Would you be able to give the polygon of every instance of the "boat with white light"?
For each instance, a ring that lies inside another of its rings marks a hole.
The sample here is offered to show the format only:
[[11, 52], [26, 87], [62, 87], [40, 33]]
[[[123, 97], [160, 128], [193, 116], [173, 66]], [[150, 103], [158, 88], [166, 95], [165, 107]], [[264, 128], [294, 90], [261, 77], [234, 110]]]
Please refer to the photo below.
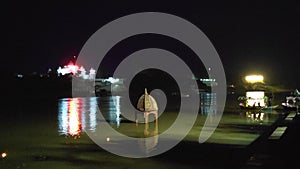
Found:
[[264, 91], [257, 90], [253, 90], [255, 91], [248, 91], [246, 92], [246, 96], [242, 96], [237, 99], [240, 101], [239, 105], [241, 109], [263, 109], [261, 110], [275, 109], [279, 107], [279, 105], [271, 105], [271, 103], [270, 99], [266, 96]]

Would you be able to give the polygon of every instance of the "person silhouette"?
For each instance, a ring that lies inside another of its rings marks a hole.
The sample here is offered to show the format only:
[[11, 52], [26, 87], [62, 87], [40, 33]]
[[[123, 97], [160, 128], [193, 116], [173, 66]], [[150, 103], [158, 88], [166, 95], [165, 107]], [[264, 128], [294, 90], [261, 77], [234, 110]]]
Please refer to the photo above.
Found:
[[268, 106], [271, 106], [271, 98], [269, 98], [268, 101]]

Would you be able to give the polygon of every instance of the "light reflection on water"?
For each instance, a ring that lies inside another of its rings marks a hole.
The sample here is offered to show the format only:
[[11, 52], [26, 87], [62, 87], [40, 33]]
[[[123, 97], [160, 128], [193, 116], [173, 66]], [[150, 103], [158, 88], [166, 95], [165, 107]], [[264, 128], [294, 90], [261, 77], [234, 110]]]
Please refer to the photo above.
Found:
[[[101, 134], [102, 132], [100, 127], [102, 123], [109, 123], [113, 129], [122, 134], [132, 137], [139, 138], [138, 145], [139, 143], [139, 150], [150, 154], [152, 151], [156, 151], [159, 144], [160, 138], [159, 140], [160, 133], [168, 129], [169, 125], [172, 125], [172, 120], [175, 114], [171, 112], [157, 121], [144, 124], [137, 124], [126, 119], [122, 116], [122, 112], [128, 111], [123, 104], [122, 96], [109, 96], [107, 97], [77, 98], [67, 98], [59, 100], [58, 127], [58, 131], [60, 135], [69, 136], [73, 137], [75, 139], [80, 138], [81, 134], [86, 131], [91, 131], [95, 134]], [[273, 122], [278, 114], [275, 110], [267, 111], [243, 111], [238, 109], [234, 112], [223, 112], [222, 123], [231, 125], [234, 133], [236, 126], [239, 130], [236, 136], [237, 139], [241, 133], [239, 125], [243, 126], [246, 125], [250, 126], [252, 132], [262, 130], [259, 128], [252, 129], [252, 126], [261, 125], [268, 125]], [[217, 110], [216, 95], [214, 94], [204, 94], [200, 96], [200, 112], [199, 121], [203, 120], [207, 117], [213, 118], [213, 116], [208, 116], [209, 113], [215, 114]], [[222, 128], [220, 128], [221, 132], [215, 132], [217, 133], [212, 140], [218, 140], [223, 144]], [[114, 133], [106, 137], [107, 142], [116, 142]], [[247, 140], [250, 142], [236, 142], [235, 138], [233, 136], [232, 141], [237, 144], [249, 144], [252, 140]], [[198, 138], [198, 135], [191, 134], [190, 139]], [[99, 113], [101, 113], [105, 120], [104, 121], [99, 118]], [[245, 134], [249, 132], [248, 130], [244, 130]], [[228, 132], [225, 127], [225, 132]], [[232, 139], [230, 138], [224, 138], [227, 139]]]
[[[83, 98], [68, 98], [60, 99], [58, 105], [58, 131], [60, 135], [72, 136], [76, 138], [80, 137], [80, 134], [86, 130], [94, 132], [97, 127], [97, 114], [98, 106], [101, 105], [101, 112], [105, 118], [112, 126], [115, 125], [118, 129], [121, 124], [121, 119], [120, 117], [122, 113], [121, 98], [120, 96], [111, 96], [109, 97], [105, 97], [97, 98], [99, 97]], [[216, 94], [210, 93], [200, 93], [200, 111], [202, 115], [206, 115], [210, 113], [216, 113], [217, 109]], [[268, 122], [269, 118], [269, 113], [262, 111], [257, 112], [251, 111], [246, 111], [248, 112], [243, 112], [243, 116], [239, 118], [245, 119], [248, 124]]]
[[[108, 97], [96, 98], [98, 97], [90, 98], [70, 98], [60, 99], [58, 105], [59, 109], [58, 118], [58, 131], [60, 135], [71, 136], [75, 138], [75, 139], [80, 138], [80, 134], [85, 131], [95, 131], [99, 130], [99, 126], [97, 129], [97, 125], [104, 121], [98, 120], [97, 122], [97, 112], [100, 113], [98, 110], [98, 106], [101, 105], [101, 114], [105, 117], [106, 121], [112, 125], [116, 125], [117, 128], [119, 128], [121, 120], [120, 115], [121, 115], [120, 96], [111, 96], [113, 97]], [[140, 126], [144, 126], [144, 134], [146, 137], [140, 140], [139, 145], [147, 152], [154, 151], [158, 143], [158, 121], [156, 121], [154, 129], [150, 128], [149, 123]], [[110, 137], [107, 137], [106, 141], [110, 143]], [[138, 124], [132, 123], [135, 128]]]
[[115, 125], [119, 128], [121, 119], [120, 118], [121, 113], [120, 104], [120, 96], [113, 96], [111, 97], [107, 97], [99, 99], [98, 97], [82, 98], [69, 98], [59, 99], [58, 104], [58, 131], [60, 135], [72, 136], [75, 138], [79, 138], [81, 133], [87, 130], [94, 132], [97, 126], [97, 112], [99, 104], [101, 103], [101, 112], [111, 125], [117, 124]]
[[80, 137], [81, 132], [87, 129], [93, 132], [96, 128], [97, 122], [96, 118], [97, 106], [97, 102], [98, 103], [96, 98], [90, 97], [92, 98], [70, 98], [60, 99], [58, 105], [58, 131], [60, 135], [66, 135], [76, 137], [74, 138]]
[[270, 111], [256, 110], [249, 110], [245, 112], [245, 114], [246, 122], [250, 124], [254, 124], [256, 123], [260, 124], [265, 123], [269, 123], [270, 115], [271, 114], [279, 114], [274, 110]]
[[217, 101], [216, 97], [217, 99], [216, 93], [200, 93], [200, 111], [202, 115], [206, 115], [210, 113], [211, 113], [215, 114], [217, 110]]

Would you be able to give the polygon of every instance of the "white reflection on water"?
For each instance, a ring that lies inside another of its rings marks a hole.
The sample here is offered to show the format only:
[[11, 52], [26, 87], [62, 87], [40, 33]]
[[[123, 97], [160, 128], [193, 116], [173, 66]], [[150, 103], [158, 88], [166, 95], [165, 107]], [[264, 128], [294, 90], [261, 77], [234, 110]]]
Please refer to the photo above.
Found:
[[217, 110], [217, 104], [216, 93], [200, 93], [200, 111], [202, 115], [208, 115], [209, 113], [216, 114]]
[[97, 98], [68, 98], [60, 99], [58, 103], [58, 131], [60, 135], [67, 135], [75, 137], [75, 138], [80, 137], [81, 132], [87, 129], [91, 131], [95, 131], [97, 123], [96, 118], [97, 106]]
[[72, 136], [75, 138], [79, 138], [81, 133], [87, 130], [94, 132], [97, 126], [97, 115], [98, 103], [102, 102], [102, 108], [101, 112], [106, 116], [108, 121], [112, 124], [116, 124], [119, 128], [121, 119], [120, 118], [121, 113], [120, 106], [120, 96], [114, 96], [100, 99], [98, 97], [82, 98], [67, 98], [59, 99], [58, 104], [58, 131], [60, 135]]
[[146, 123], [145, 125], [144, 134], [146, 137], [146, 138], [139, 140], [139, 144], [143, 150], [145, 150], [146, 153], [149, 153], [155, 150], [156, 150], [159, 140], [158, 126], [158, 122], [156, 119], [154, 129], [149, 129], [149, 123]]
[[[118, 129], [120, 127], [121, 119], [120, 117], [121, 113], [120, 96], [113, 96], [111, 97], [104, 97], [100, 98], [96, 97], [82, 98], [67, 98], [59, 99], [58, 106], [58, 131], [60, 135], [66, 135], [75, 137], [79, 137], [83, 131], [88, 130], [94, 132], [97, 126], [97, 113], [98, 105], [101, 105], [101, 112], [111, 125], [116, 125]], [[200, 95], [201, 99], [201, 114], [207, 115], [207, 114], [216, 112], [216, 94], [210, 93], [204, 93]]]
[[114, 96], [113, 98], [112, 96], [112, 101], [109, 102], [109, 105], [111, 108], [109, 112], [110, 119], [115, 119], [115, 121], [117, 125], [118, 128], [120, 125], [120, 121], [121, 121], [120, 117], [121, 113], [120, 106], [120, 96]]
[[250, 110], [248, 111], [246, 111], [246, 116], [248, 124], [249, 123], [265, 123], [269, 122], [269, 114], [270, 114], [269, 112], [265, 112], [261, 110], [258, 111], [256, 110], [257, 111], [253, 110], [252, 111]]
[[[68, 98], [60, 99], [58, 103], [58, 133], [61, 135], [74, 137], [75, 139], [80, 138], [81, 133], [86, 131], [90, 131], [96, 133], [101, 132], [100, 123], [104, 123], [109, 122], [113, 126], [117, 126], [118, 130], [122, 130], [120, 127], [121, 119], [121, 113], [120, 96], [113, 96], [111, 97], [105, 97], [97, 98], [99, 97], [83, 98]], [[152, 127], [149, 127], [150, 123], [142, 124], [141, 125], [144, 129], [144, 136], [139, 143], [141, 150], [148, 152], [154, 151], [158, 143], [158, 121], [156, 121]], [[139, 132], [135, 131], [139, 128], [135, 123], [126, 123], [123, 128], [125, 128], [131, 132], [138, 132], [134, 135], [139, 135]], [[101, 106], [101, 112], [104, 117], [106, 121], [97, 120], [97, 113], [101, 113], [98, 110], [98, 106]], [[113, 142], [114, 138], [113, 136], [108, 136], [106, 139], [107, 142]]]

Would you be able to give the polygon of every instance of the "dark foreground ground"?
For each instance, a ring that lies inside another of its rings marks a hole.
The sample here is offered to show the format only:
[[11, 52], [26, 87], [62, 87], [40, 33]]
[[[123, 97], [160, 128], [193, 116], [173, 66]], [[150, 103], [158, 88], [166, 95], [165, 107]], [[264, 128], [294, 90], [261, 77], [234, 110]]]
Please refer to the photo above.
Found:
[[[250, 152], [249, 159], [243, 168], [255, 168], [270, 169], [291, 168], [300, 168], [299, 152], [300, 150], [300, 135], [299, 131], [300, 127], [300, 117], [299, 113], [294, 112], [290, 112], [285, 118], [279, 121], [267, 132], [251, 146], [249, 148]], [[274, 130], [278, 129], [285, 130], [282, 136], [276, 136]]]

